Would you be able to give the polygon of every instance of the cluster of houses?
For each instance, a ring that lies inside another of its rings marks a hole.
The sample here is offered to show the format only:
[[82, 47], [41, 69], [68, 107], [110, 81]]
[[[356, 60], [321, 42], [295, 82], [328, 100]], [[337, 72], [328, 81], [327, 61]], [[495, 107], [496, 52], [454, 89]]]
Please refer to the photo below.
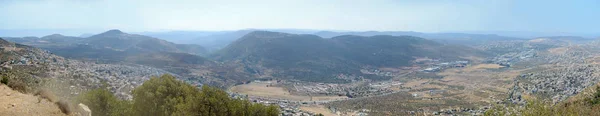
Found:
[[525, 51], [508, 53], [495, 57], [489, 58], [485, 61], [489, 63], [494, 63], [500, 65], [500, 66], [509, 67], [511, 66], [511, 64], [521, 61], [535, 57], [536, 57], [536, 50], [533, 49]]
[[433, 64], [433, 66], [426, 68], [421, 71], [425, 72], [437, 72], [443, 70], [441, 69], [452, 68], [461, 68], [467, 66], [469, 63], [469, 61], [455, 61], [451, 62], [444, 62], [436, 64]]

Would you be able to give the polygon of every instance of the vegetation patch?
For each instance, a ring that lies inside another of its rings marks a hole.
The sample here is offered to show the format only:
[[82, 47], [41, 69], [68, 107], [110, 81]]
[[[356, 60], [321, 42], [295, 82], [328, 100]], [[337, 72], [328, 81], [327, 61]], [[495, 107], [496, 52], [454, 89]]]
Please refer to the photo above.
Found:
[[89, 106], [94, 116], [113, 116], [117, 115], [142, 116], [167, 116], [171, 115], [194, 116], [255, 116], [275, 116], [279, 115], [279, 108], [274, 105], [267, 105], [252, 103], [246, 100], [243, 100], [230, 98], [228, 94], [218, 88], [204, 86], [200, 89], [176, 79], [170, 75], [164, 75], [160, 77], [154, 77], [144, 83], [133, 91], [133, 101], [121, 100], [116, 97], [107, 90], [103, 88], [90, 91], [80, 96], [78, 101]]

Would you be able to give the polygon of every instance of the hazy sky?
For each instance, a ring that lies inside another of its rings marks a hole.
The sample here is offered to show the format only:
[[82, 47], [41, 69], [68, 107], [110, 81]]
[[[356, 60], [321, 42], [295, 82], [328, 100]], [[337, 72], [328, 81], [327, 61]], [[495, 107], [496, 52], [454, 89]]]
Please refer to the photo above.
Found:
[[600, 33], [600, 0], [503, 0], [499, 1], [489, 0], [364, 0], [163, 0], [159, 1], [155, 0], [0, 0], [0, 29], [113, 29], [117, 28], [128, 31], [185, 30], [232, 30], [250, 28], [285, 28], [308, 29], [345, 30], [361, 31], [368, 30], [391, 31], [451, 32], [460, 31], [523, 31], [548, 32]]

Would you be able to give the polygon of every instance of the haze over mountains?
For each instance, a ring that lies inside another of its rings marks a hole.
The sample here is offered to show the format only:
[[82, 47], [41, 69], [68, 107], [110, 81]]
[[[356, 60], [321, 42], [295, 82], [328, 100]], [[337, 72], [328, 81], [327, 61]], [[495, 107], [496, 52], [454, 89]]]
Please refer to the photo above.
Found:
[[425, 57], [437, 59], [442, 58], [459, 60], [461, 56], [464, 57], [475, 56], [480, 57], [485, 56], [485, 53], [477, 50], [458, 46], [441, 44], [433, 41], [421, 38], [408, 36], [391, 36], [387, 35], [369, 36], [370, 37], [349, 35], [339, 36], [328, 39], [313, 35], [299, 34], [290, 34], [277, 32], [259, 31], [254, 31], [237, 40], [214, 54], [215, 58], [222, 61], [233, 61], [240, 62], [244, 64], [251, 64], [274, 69], [276, 71], [282, 71], [275, 77], [289, 76], [293, 76], [297, 79], [308, 81], [321, 81], [334, 80], [338, 74], [348, 74], [359, 77], [360, 76], [371, 79], [388, 79], [385, 77], [380, 77], [373, 75], [365, 75], [358, 73], [362, 69], [370, 67], [393, 67], [410, 66], [413, 60], [420, 57]]
[[[471, 33], [467, 32], [454, 32], [428, 33], [408, 31], [337, 31], [321, 30], [299, 29], [244, 29], [242, 30], [220, 31], [167, 31], [145, 32], [131, 32], [131, 33], [143, 35], [161, 39], [178, 44], [194, 44], [203, 46], [208, 51], [213, 52], [223, 48], [244, 35], [254, 31], [264, 30], [267, 31], [281, 32], [295, 34], [311, 34], [326, 38], [343, 35], [354, 35], [367, 36], [382, 35], [405, 36], [414, 36], [429, 39], [443, 43], [456, 44], [471, 45], [480, 42], [484, 42], [496, 40], [522, 40], [540, 37], [557, 36], [570, 36], [591, 39], [595, 38], [599, 35], [587, 34], [571, 34], [567, 33], [561, 34], [555, 34], [541, 33], [537, 34], [532, 32], [498, 32], [498, 34], [493, 34], [494, 32], [475, 32]], [[11, 32], [21, 32], [18, 30], [4, 30], [5, 33], [3, 37], [37, 36], [46, 36], [41, 33], [49, 33], [48, 35], [53, 34], [52, 30], [44, 30], [37, 34], [28, 34], [24, 33], [33, 31], [22, 30], [24, 34], [8, 33]], [[81, 36], [78, 35], [77, 37], [86, 38], [96, 34], [89, 34], [94, 31], [87, 30], [83, 32], [64, 30], [57, 30], [53, 33], [59, 32], [74, 33], [86, 33]], [[530, 35], [523, 35], [518, 33], [526, 33]]]
[[36, 115], [79, 116], [90, 113], [95, 116], [169, 116], [173, 115], [198, 116], [405, 116], [600, 116], [600, 21], [600, 0], [555, 1], [537, 0], [349, 0], [109, 0], [0, 0], [0, 88], [9, 91], [0, 91], [0, 116]]
[[[204, 36], [195, 40], [189, 39], [187, 43], [196, 43], [213, 47], [213, 52], [209, 53], [203, 46], [191, 44], [177, 44], [160, 39], [142, 35], [124, 33], [119, 30], [110, 30], [105, 32], [85, 38], [65, 36], [57, 34], [41, 37], [6, 38], [7, 40], [43, 48], [63, 57], [92, 61], [109, 63], [114, 62], [131, 63], [152, 66], [176, 72], [181, 75], [192, 75], [193, 70], [185, 67], [215, 67], [214, 62], [222, 62], [226, 64], [213, 69], [221, 69], [230, 70], [224, 72], [244, 74], [248, 73], [254, 75], [252, 78], [275, 78], [294, 79], [304, 81], [343, 82], [351, 80], [346, 78], [389, 79], [389, 77], [365, 74], [359, 72], [364, 69], [410, 66], [416, 58], [426, 58], [454, 60], [470, 60], [466, 57], [484, 57], [490, 54], [463, 45], [440, 43], [427, 39], [411, 36], [392, 36], [401, 34], [426, 35], [421, 33], [387, 32], [350, 32], [346, 33], [324, 32], [315, 32], [321, 35], [293, 34], [277, 32], [250, 30], [244, 30], [229, 32], [222, 32], [211, 34], [199, 33]], [[487, 35], [474, 35], [474, 37], [487, 37]], [[236, 66], [244, 70], [237, 70]], [[299, 33], [303, 31], [291, 31]], [[203, 56], [209, 56], [208, 60]]]
[[[127, 87], [139, 85], [137, 81], [147, 79], [148, 74], [173, 74], [179, 79], [197, 85], [208, 85], [227, 88], [242, 84], [246, 85], [258, 80], [273, 82], [266, 87], [281, 87], [296, 95], [321, 95], [353, 98], [357, 97], [366, 99], [354, 99], [347, 101], [333, 102], [331, 107], [339, 107], [348, 109], [347, 104], [372, 100], [370, 96], [388, 97], [411, 96], [401, 92], [406, 90], [419, 95], [424, 91], [430, 91], [431, 96], [437, 94], [431, 91], [444, 90], [452, 90], [446, 98], [436, 98], [442, 100], [429, 105], [444, 107], [472, 101], [452, 101], [457, 97], [470, 95], [471, 91], [479, 91], [490, 88], [478, 88], [464, 87], [471, 84], [456, 84], [458, 80], [452, 80], [454, 75], [461, 75], [461, 79], [484, 73], [488, 76], [477, 76], [472, 83], [482, 80], [490, 80], [490, 82], [508, 82], [501, 79], [513, 77], [494, 77], [515, 70], [530, 70], [528, 63], [557, 62], [554, 60], [539, 60], [534, 58], [546, 58], [551, 59], [562, 58], [569, 59], [571, 55], [553, 55], [557, 52], [567, 52], [571, 54], [581, 54], [578, 52], [570, 53], [571, 48], [566, 47], [594, 42], [596, 39], [574, 36], [548, 36], [532, 38], [521, 38], [491, 35], [456, 33], [429, 33], [390, 31], [349, 32], [270, 30], [247, 30], [197, 33], [191, 32], [153, 33], [148, 35], [126, 33], [116, 29], [85, 37], [76, 37], [54, 34], [41, 37], [5, 37], [0, 43], [5, 51], [15, 50], [14, 46], [20, 49], [26, 48], [32, 50], [36, 54], [31, 54], [24, 51], [14, 55], [3, 55], [4, 62], [31, 64], [24, 60], [18, 60], [24, 58], [48, 56], [52, 58], [60, 58], [59, 62], [48, 64], [40, 63], [40, 65], [67, 69], [68, 74], [80, 73], [76, 67], [84, 66], [95, 70], [87, 71], [86, 74], [107, 73], [120, 79], [118, 83], [110, 84], [116, 88], [123, 88], [118, 84], [124, 81]], [[399, 82], [421, 82], [424, 78], [427, 82], [408, 87], [392, 84]], [[128, 97], [127, 89], [115, 89], [122, 96]], [[501, 90], [493, 89], [490, 95], [505, 95]], [[589, 83], [584, 86], [573, 86], [571, 90], [579, 90], [591, 85]], [[513, 94], [510, 99], [519, 102], [519, 94]], [[130, 75], [141, 75], [145, 78], [126, 78]], [[487, 66], [500, 68], [487, 70], [478, 69]], [[490, 96], [480, 96], [472, 99], [486, 99]], [[579, 61], [583, 59], [557, 61], [566, 62]], [[561, 99], [575, 94], [560, 95]], [[393, 105], [377, 109], [387, 109], [391, 107], [398, 107]], [[61, 62], [73, 62], [68, 65], [61, 65]], [[329, 86], [326, 89], [310, 87]], [[169, 41], [179, 41], [187, 44], [180, 44]], [[49, 51], [43, 51], [33, 47], [41, 48]], [[14, 52], [4, 52], [1, 54], [10, 54]], [[403, 99], [417, 100], [411, 97]], [[92, 80], [101, 77], [96, 75]], [[86, 64], [78, 61], [91, 62]], [[395, 90], [396, 85], [401, 90]], [[365, 105], [375, 105], [366, 102]], [[391, 93], [400, 92], [400, 95]]]

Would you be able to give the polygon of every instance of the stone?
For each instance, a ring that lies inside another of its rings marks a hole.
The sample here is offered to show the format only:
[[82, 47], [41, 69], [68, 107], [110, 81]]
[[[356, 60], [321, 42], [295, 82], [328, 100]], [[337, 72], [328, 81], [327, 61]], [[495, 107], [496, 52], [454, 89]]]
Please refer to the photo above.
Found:
[[81, 109], [83, 110], [82, 115], [83, 116], [91, 116], [92, 114], [92, 112], [87, 105], [81, 103], [79, 104], [78, 104]]

